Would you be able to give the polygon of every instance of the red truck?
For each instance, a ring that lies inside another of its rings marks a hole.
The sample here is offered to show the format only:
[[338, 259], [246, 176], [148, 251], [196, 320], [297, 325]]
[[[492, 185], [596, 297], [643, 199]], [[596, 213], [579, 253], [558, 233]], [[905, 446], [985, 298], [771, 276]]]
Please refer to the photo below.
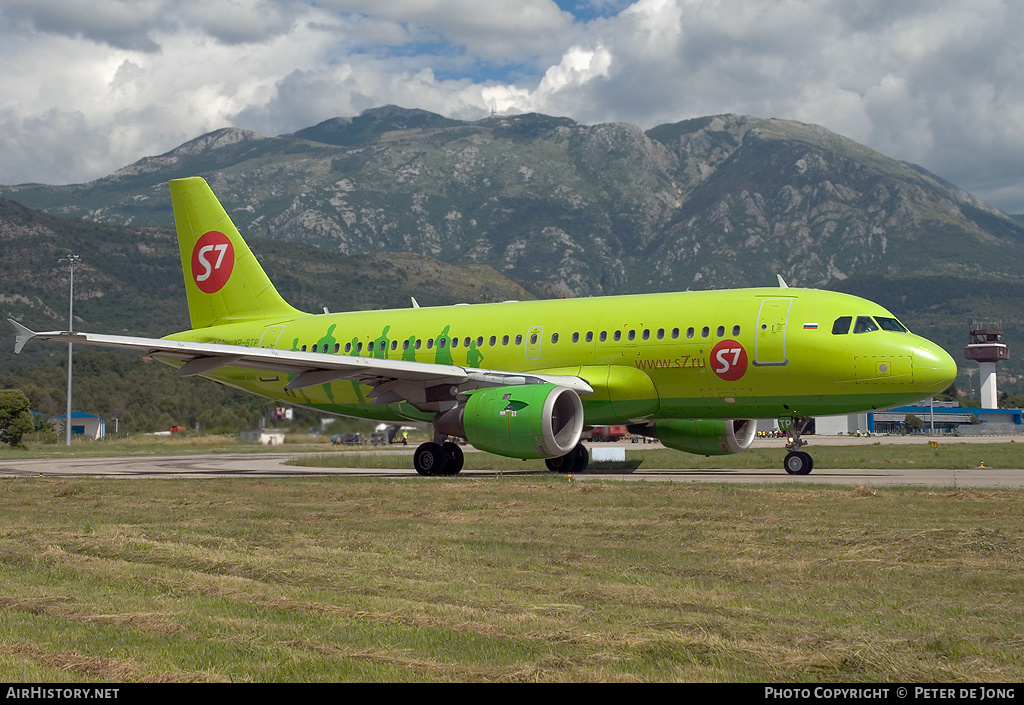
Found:
[[619, 440], [627, 434], [627, 430], [626, 426], [595, 426], [589, 433], [590, 440], [593, 442], [615, 442]]

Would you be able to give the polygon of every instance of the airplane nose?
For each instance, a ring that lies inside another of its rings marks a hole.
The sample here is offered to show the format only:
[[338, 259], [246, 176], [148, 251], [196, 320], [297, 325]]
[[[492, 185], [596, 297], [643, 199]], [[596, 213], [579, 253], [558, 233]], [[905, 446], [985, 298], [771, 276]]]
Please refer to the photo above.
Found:
[[931, 394], [942, 392], [954, 381], [957, 373], [957, 365], [953, 358], [939, 346], [930, 342], [926, 342], [913, 351], [913, 372], [914, 384], [924, 392]]

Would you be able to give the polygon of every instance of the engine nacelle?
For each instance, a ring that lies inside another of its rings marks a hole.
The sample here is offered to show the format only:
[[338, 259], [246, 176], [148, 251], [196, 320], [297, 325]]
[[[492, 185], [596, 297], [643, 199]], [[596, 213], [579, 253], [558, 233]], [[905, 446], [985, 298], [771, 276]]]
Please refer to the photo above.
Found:
[[756, 421], [751, 419], [716, 420], [700, 419], [690, 420], [660, 420], [654, 423], [657, 437], [666, 447], [691, 453], [709, 456], [733, 454], [747, 450], [751, 445], [756, 433]]
[[438, 414], [434, 420], [435, 432], [462, 437], [476, 448], [503, 456], [530, 459], [558, 457], [569, 453], [579, 442], [583, 427], [583, 406], [578, 394], [567, 387], [546, 383], [480, 389], [471, 393], [465, 404], [451, 411]]

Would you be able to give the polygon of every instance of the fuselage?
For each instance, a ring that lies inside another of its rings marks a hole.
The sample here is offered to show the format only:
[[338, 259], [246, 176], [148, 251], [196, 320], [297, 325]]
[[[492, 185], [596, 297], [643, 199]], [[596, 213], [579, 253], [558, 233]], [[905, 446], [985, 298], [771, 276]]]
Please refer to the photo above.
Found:
[[[477, 368], [580, 376], [596, 390], [582, 398], [587, 424], [682, 418], [754, 418], [841, 414], [905, 404], [944, 390], [956, 373], [955, 361], [937, 345], [904, 329], [888, 310], [870, 301], [840, 293], [794, 288], [745, 289], [431, 307], [310, 315], [286, 319], [219, 325], [167, 336], [172, 339], [448, 364]], [[338, 414], [389, 421], [429, 421], [432, 416], [405, 404], [375, 404], [367, 397], [370, 388], [347, 380], [296, 390], [285, 390], [290, 376], [225, 366], [203, 376], [272, 398]]]

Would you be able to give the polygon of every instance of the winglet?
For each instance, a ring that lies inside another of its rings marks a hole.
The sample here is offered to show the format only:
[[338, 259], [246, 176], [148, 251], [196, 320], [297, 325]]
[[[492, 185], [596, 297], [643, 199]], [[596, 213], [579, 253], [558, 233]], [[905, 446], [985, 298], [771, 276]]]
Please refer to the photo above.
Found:
[[416, 300], [415, 297], [410, 297], [412, 305], [412, 307], [416, 309], [420, 308], [420, 306]]
[[17, 321], [9, 318], [8, 321], [14, 329], [16, 333], [16, 338], [15, 353], [20, 355], [20, 353], [27, 342], [37, 335], [37, 334]]
[[788, 288], [788, 286], [779, 273], [777, 276], [780, 288]]

